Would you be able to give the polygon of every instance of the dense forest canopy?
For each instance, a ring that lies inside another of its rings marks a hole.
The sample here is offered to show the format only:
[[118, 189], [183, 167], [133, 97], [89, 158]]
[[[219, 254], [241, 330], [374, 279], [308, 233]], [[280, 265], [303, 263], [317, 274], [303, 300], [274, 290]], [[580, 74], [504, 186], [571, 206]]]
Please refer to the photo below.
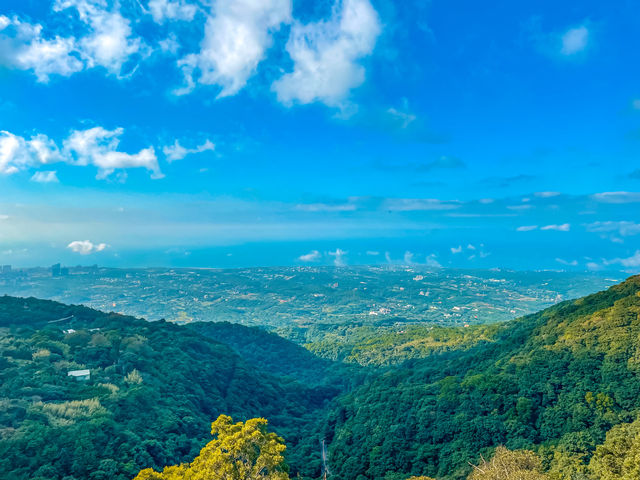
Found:
[[[192, 464], [208, 441], [211, 422], [223, 414], [242, 422], [262, 416], [288, 445], [284, 457], [291, 477], [318, 478], [321, 474], [320, 441], [328, 444], [328, 465], [334, 477], [346, 480], [423, 478], [493, 480], [492, 469], [507, 465], [515, 478], [550, 479], [628, 480], [637, 477], [640, 467], [635, 459], [640, 449], [640, 277], [634, 277], [604, 292], [564, 303], [511, 322], [491, 326], [447, 329], [416, 326], [401, 329], [360, 330], [327, 338], [324, 347], [315, 342], [307, 349], [259, 329], [224, 323], [180, 326], [165, 322], [153, 322], [35, 299], [0, 298], [0, 479], [128, 479], [149, 468], [161, 473], [164, 467]], [[90, 378], [74, 378], [68, 373], [89, 370]]]

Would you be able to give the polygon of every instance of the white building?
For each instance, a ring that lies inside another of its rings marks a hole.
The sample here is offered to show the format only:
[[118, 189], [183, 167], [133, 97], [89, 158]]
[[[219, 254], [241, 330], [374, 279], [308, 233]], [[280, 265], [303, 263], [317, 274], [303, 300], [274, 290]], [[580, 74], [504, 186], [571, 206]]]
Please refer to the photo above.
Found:
[[74, 377], [77, 381], [86, 381], [90, 379], [90, 370], [88, 369], [84, 369], [82, 370], [78, 370], [70, 371], [68, 372], [68, 376]]

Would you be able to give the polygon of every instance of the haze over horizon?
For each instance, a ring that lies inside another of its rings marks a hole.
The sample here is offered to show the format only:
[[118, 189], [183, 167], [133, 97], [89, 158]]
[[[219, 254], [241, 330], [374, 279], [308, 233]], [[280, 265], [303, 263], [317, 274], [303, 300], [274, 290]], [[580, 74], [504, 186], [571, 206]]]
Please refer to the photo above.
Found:
[[402, 264], [468, 268], [554, 269], [637, 272], [640, 268], [640, 53], [640, 16], [633, 2], [471, 2], [393, 2], [389, 0], [298, 1], [284, 0], [152, 0], [148, 1], [56, 0], [46, 2], [6, 0], [0, 8], [0, 262], [28, 267], [56, 263], [119, 266], [201, 266]]

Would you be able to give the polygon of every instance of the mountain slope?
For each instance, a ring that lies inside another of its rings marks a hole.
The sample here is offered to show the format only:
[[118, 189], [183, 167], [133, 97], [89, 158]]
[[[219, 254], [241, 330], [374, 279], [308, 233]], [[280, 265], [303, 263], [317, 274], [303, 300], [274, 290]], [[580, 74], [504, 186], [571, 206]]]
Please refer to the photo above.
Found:
[[330, 441], [330, 452], [334, 473], [340, 478], [383, 478], [394, 474], [421, 474], [448, 479], [464, 478], [470, 469], [468, 462], [477, 460], [479, 453], [500, 444], [513, 448], [538, 449], [545, 457], [547, 467], [558, 469], [566, 457], [587, 460], [612, 426], [635, 418], [640, 408], [640, 277], [634, 277], [604, 292], [559, 305], [504, 325], [491, 343], [485, 343], [466, 351], [452, 352], [406, 363], [340, 399], [340, 405], [332, 413], [322, 434]]
[[[246, 362], [229, 347], [186, 328], [163, 322], [152, 322], [41, 300], [0, 297], [0, 471], [0, 479], [130, 479], [143, 467], [159, 467], [194, 457], [208, 438], [210, 422], [223, 412], [239, 420], [259, 416], [268, 418], [271, 425], [294, 446], [314, 414], [336, 391], [310, 388], [292, 380], [280, 379]], [[76, 381], [67, 372], [89, 368], [91, 377], [89, 381]]]

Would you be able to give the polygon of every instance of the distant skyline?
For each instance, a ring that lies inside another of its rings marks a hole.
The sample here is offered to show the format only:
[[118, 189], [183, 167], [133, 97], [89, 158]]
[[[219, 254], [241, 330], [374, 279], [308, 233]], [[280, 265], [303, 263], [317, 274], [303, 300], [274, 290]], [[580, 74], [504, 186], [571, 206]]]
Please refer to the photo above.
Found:
[[0, 264], [31, 266], [61, 262], [69, 265], [218, 267], [280, 265], [410, 264], [445, 267], [640, 271], [640, 23], [638, 2], [464, 1], [396, 2], [389, 0], [300, 1], [280, 0], [52, 0], [5, 0], [0, 7]]

